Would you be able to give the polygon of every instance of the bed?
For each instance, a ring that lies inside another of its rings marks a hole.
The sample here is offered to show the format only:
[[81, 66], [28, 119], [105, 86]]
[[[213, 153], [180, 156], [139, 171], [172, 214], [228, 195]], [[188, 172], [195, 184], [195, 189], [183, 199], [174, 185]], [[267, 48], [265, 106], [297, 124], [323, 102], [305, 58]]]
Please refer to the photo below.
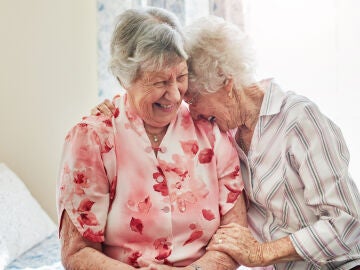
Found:
[[57, 227], [55, 224], [31, 194], [20, 178], [10, 169], [4, 163], [0, 163], [0, 255], [0, 270], [13, 270], [17, 269], [36, 270], [63, 270], [60, 258], [60, 245], [57, 233]]

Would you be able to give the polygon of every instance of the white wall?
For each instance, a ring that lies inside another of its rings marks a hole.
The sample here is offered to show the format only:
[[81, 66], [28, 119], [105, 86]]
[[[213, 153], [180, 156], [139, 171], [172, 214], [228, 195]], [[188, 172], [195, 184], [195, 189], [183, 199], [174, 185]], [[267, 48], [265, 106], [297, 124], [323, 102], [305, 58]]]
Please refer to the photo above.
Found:
[[296, 1], [280, 0], [248, 0], [248, 10], [247, 29], [252, 36], [256, 46], [259, 65], [258, 70], [259, 78], [272, 77], [286, 90], [290, 90], [306, 96], [315, 101], [322, 111], [329, 117], [341, 128], [350, 152], [350, 173], [360, 189], [360, 142], [359, 138], [360, 130], [360, 112], [359, 108], [360, 96], [360, 17], [357, 13], [360, 9], [360, 0], [301, 0]]
[[97, 103], [96, 40], [96, 0], [1, 0], [0, 19], [0, 162], [4, 162], [23, 180], [34, 196], [52, 218], [56, 221], [55, 192], [55, 185], [64, 138], [69, 128], [73, 125]]

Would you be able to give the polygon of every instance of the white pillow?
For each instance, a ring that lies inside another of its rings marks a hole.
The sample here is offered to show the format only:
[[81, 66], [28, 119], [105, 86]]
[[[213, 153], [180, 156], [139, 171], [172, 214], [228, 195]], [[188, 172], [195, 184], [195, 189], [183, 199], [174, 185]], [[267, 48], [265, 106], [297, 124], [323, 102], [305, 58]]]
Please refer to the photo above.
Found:
[[4, 164], [0, 162], [0, 269], [2, 269], [13, 260], [26, 251], [43, 240], [56, 230], [56, 226], [34, 198], [21, 180]]

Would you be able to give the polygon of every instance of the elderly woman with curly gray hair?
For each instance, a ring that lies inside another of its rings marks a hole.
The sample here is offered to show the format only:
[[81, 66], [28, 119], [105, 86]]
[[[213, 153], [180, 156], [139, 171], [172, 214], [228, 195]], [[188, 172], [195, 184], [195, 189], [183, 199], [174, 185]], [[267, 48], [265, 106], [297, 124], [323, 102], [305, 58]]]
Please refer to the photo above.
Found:
[[331, 120], [326, 117], [312, 101], [293, 92], [285, 92], [271, 79], [258, 82], [254, 79], [254, 58], [249, 39], [239, 28], [217, 17], [207, 17], [199, 20], [186, 28], [189, 75], [189, 89], [186, 96], [193, 119], [204, 118], [215, 122], [223, 132], [232, 131], [235, 139], [244, 179], [246, 194], [250, 203], [247, 214], [250, 229], [237, 224], [224, 225], [217, 232], [208, 249], [226, 252], [239, 263], [249, 266], [259, 266], [274, 265], [275, 269], [358, 269], [360, 264], [360, 197], [359, 192], [348, 171], [349, 153], [340, 130]]
[[252, 267], [282, 269], [360, 269], [360, 194], [348, 171], [349, 153], [340, 129], [310, 100], [293, 92], [286, 92], [272, 79], [257, 81], [255, 77], [254, 53], [248, 36], [238, 28], [218, 17], [211, 16], [197, 20], [186, 28], [189, 75], [189, 88], [185, 96], [193, 119], [204, 119], [217, 124], [222, 132], [232, 133], [241, 164], [241, 170], [248, 202], [248, 227], [235, 223], [221, 226], [206, 249], [220, 251], [229, 255], [240, 264]]

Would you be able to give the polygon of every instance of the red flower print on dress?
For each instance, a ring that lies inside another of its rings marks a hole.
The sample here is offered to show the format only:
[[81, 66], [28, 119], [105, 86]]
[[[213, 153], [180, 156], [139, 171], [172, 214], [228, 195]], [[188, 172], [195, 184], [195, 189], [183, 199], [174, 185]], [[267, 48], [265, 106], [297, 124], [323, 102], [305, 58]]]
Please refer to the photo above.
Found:
[[189, 226], [189, 227], [191, 230], [195, 230], [197, 226], [195, 223], [191, 223]]
[[84, 232], [83, 237], [84, 237], [93, 242], [101, 242], [103, 241], [104, 233], [103, 231], [94, 232], [94, 231], [89, 228]]
[[227, 184], [225, 184], [225, 187], [230, 191], [227, 197], [227, 201], [225, 202], [230, 203], [234, 203], [237, 199], [238, 197], [241, 193], [241, 191], [237, 189], [235, 189], [231, 187]]
[[152, 206], [149, 195], [148, 197], [145, 198], [144, 201], [140, 201], [138, 204], [138, 209], [140, 213], [145, 213], [147, 214]]
[[154, 185], [153, 186], [154, 190], [161, 193], [163, 197], [164, 196], [168, 196], [169, 193], [166, 179], [164, 174], [161, 168], [158, 165], [157, 170], [158, 168], [158, 172], [153, 173], [153, 179], [158, 183]]
[[138, 262], [137, 261], [138, 258], [142, 256], [142, 253], [140, 251], [136, 251], [132, 253], [128, 258], [128, 264], [138, 268], [139, 266]]
[[202, 164], [206, 163], [210, 163], [214, 154], [213, 150], [211, 148], [208, 148], [201, 150], [198, 156], [199, 162]]
[[111, 183], [110, 188], [110, 204], [111, 204], [115, 197], [117, 182], [117, 177], [116, 175]]
[[77, 210], [80, 212], [85, 212], [90, 211], [94, 203], [94, 202], [87, 198], [86, 198], [81, 201], [79, 206]]
[[230, 175], [232, 179], [235, 179], [238, 175], [239, 177], [240, 172], [239, 174], [240, 168], [241, 167], [237, 165], [234, 170], [231, 174], [232, 175]]
[[184, 242], [183, 246], [187, 245], [187, 244], [191, 243], [202, 236], [203, 235], [203, 231], [201, 230], [195, 230], [197, 231], [193, 231], [188, 239]]
[[193, 140], [188, 140], [190, 141], [181, 141], [180, 140], [181, 146], [185, 154], [195, 155], [198, 151], [199, 149], [199, 145], [198, 147], [197, 141]]
[[86, 123], [81, 123], [83, 122], [79, 123], [76, 125], [82, 128], [86, 127], [89, 125]]
[[74, 172], [74, 183], [77, 184], [81, 184], [79, 185], [86, 183], [86, 181], [85, 174], [81, 172]]
[[118, 117], [120, 113], [119, 108], [116, 108], [113, 115], [114, 115], [114, 118], [117, 118]]
[[111, 119], [105, 119], [107, 120], [103, 120], [103, 122], [106, 126], [111, 127], [112, 127], [112, 123]]
[[132, 218], [130, 222], [130, 227], [132, 231], [137, 232], [141, 234], [142, 234], [143, 226], [143, 224], [141, 220], [133, 217]]
[[112, 143], [110, 142], [109, 137], [104, 143], [103, 148], [101, 152], [104, 153], [108, 153], [113, 147]]
[[202, 212], [203, 216], [206, 220], [210, 221], [214, 219], [215, 219], [215, 215], [213, 214], [212, 210], [208, 209], [203, 209]]
[[154, 241], [154, 246], [157, 251], [158, 249], [158, 255], [154, 258], [157, 260], [163, 260], [170, 256], [171, 252], [172, 252], [171, 247], [171, 243], [167, 241], [167, 239], [163, 237], [164, 238], [159, 238]]
[[174, 266], [174, 263], [171, 262], [166, 259], [163, 261], [164, 266], [165, 265], [172, 266]]
[[82, 228], [84, 225], [93, 226], [95, 226], [99, 224], [96, 217], [92, 212], [88, 211], [89, 212], [84, 212], [80, 213], [80, 214], [77, 219]]
[[73, 175], [73, 181], [76, 185], [75, 186], [75, 193], [78, 195], [84, 195], [85, 193], [83, 189], [88, 187], [87, 178], [85, 172], [83, 171], [74, 170]]

